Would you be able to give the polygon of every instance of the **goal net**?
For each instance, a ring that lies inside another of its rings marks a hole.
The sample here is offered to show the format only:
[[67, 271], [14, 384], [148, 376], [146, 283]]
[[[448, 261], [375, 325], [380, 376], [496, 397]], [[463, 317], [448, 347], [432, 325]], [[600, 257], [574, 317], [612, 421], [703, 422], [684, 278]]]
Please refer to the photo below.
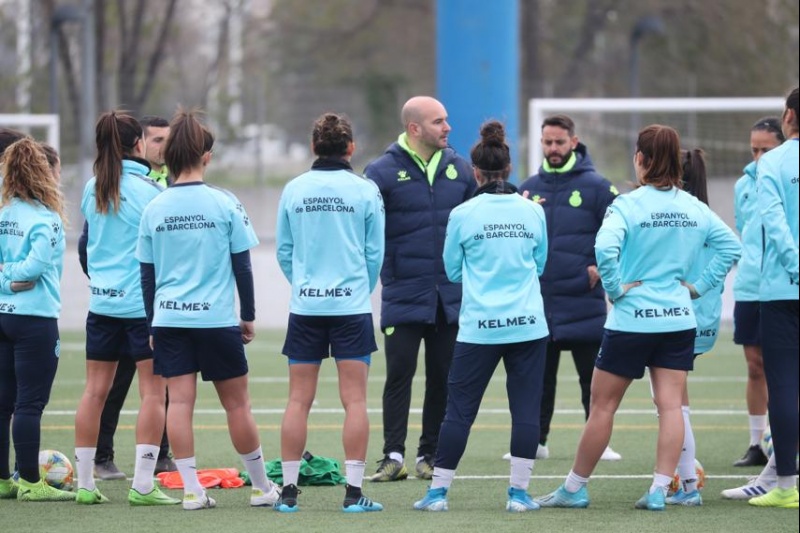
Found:
[[547, 116], [558, 113], [570, 116], [576, 124], [576, 135], [587, 147], [597, 170], [611, 181], [620, 184], [633, 178], [632, 156], [638, 132], [644, 126], [655, 123], [671, 126], [680, 133], [683, 147], [687, 149], [699, 148], [705, 151], [709, 179], [722, 178], [734, 179], [741, 176], [743, 167], [751, 161], [749, 138], [750, 129], [757, 119], [766, 115], [780, 116], [784, 107], [784, 98], [700, 98], [532, 99], [529, 104], [528, 176], [537, 172], [542, 162], [541, 135], [541, 123]]
[[0, 114], [0, 127], [5, 127], [19, 130], [28, 133], [38, 140], [46, 142], [60, 152], [59, 116], [55, 114]]

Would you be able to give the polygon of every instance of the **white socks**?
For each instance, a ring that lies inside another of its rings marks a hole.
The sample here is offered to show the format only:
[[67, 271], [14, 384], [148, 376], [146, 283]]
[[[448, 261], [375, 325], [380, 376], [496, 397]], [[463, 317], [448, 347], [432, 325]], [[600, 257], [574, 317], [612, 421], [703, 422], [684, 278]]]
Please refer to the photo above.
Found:
[[649, 490], [649, 493], [653, 493], [657, 490], [662, 490], [666, 494], [669, 485], [672, 481], [672, 476], [665, 475], [657, 473], [654, 473], [653, 481]]
[[297, 485], [299, 477], [299, 473], [300, 465], [301, 461], [282, 461], [283, 486], [290, 485]]
[[75, 447], [75, 456], [77, 476], [77, 489], [83, 488], [93, 492], [96, 487], [93, 475], [94, 463], [94, 459], [96, 451], [96, 447]]
[[349, 486], [361, 488], [362, 484], [365, 467], [365, 462], [361, 460], [345, 460], [345, 471], [346, 481]]
[[205, 491], [200, 483], [197, 474], [196, 459], [194, 456], [182, 459], [174, 459], [184, 485], [184, 493], [192, 493], [200, 497], [202, 497]]
[[750, 446], [752, 446], [760, 444], [761, 438], [768, 424], [768, 415], [748, 415], [750, 435]]
[[527, 491], [535, 460], [531, 459], [520, 458], [512, 456], [510, 460], [510, 486]]
[[393, 460], [397, 461], [402, 464], [404, 461], [404, 457], [401, 453], [397, 452], [390, 452], [389, 454], [389, 458]]
[[682, 406], [682, 410], [684, 426], [684, 439], [682, 451], [679, 458], [678, 469], [679, 476], [683, 486], [683, 491], [687, 493], [693, 492], [697, 487], [697, 477], [695, 461], [696, 457], [696, 449], [695, 440], [690, 420], [690, 406]]
[[433, 476], [431, 482], [430, 489], [449, 488], [451, 485], [455, 475], [455, 470], [451, 470], [438, 467], [434, 467]]
[[583, 487], [587, 485], [589, 478], [585, 478], [578, 475], [571, 470], [570, 471], [564, 483], [564, 487], [567, 492], [574, 493], [578, 491]]
[[267, 479], [261, 445], [256, 450], [245, 454], [240, 454], [241, 459], [250, 478], [252, 487], [259, 489], [265, 492], [269, 492], [270, 488], [270, 483]]
[[141, 444], [137, 444], [135, 448], [135, 468], [132, 488], [144, 495], [149, 493], [153, 490], [154, 486], [153, 478], [157, 459], [160, 449], [158, 445]]

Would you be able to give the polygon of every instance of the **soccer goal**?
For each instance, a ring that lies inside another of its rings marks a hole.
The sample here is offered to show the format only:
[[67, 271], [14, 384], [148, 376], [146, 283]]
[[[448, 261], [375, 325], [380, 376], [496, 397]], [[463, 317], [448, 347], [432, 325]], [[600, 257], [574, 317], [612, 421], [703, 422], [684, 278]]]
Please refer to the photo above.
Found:
[[632, 156], [638, 132], [641, 127], [655, 123], [671, 126], [680, 133], [683, 147], [688, 149], [699, 148], [705, 150], [709, 178], [739, 178], [744, 166], [751, 161], [749, 141], [749, 131], [755, 121], [765, 115], [781, 116], [784, 106], [784, 99], [779, 97], [744, 97], [740, 98], [624, 98], [530, 99], [529, 104], [528, 175], [536, 173], [542, 163], [541, 124], [546, 116], [558, 113], [569, 115], [576, 123], [576, 134], [587, 147], [598, 171], [612, 181], [619, 184], [633, 177]]
[[37, 130], [44, 130], [44, 136], [42, 137], [35, 133], [31, 134], [39, 140], [43, 140], [60, 152], [59, 115], [53, 114], [0, 114], [0, 127], [7, 127], [21, 130], [26, 132], [32, 129]]

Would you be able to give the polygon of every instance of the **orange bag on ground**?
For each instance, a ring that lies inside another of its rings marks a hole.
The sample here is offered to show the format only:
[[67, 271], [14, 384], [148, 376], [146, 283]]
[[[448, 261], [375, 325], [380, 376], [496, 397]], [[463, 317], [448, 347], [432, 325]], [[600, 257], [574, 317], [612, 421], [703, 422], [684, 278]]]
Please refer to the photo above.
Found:
[[[235, 468], [217, 468], [215, 469], [199, 469], [197, 472], [200, 483], [205, 488], [219, 487], [222, 488], [236, 488], [244, 485], [244, 481], [239, 476], [239, 471]], [[170, 489], [179, 489], [183, 488], [183, 482], [179, 472], [162, 472], [156, 476], [161, 486]]]

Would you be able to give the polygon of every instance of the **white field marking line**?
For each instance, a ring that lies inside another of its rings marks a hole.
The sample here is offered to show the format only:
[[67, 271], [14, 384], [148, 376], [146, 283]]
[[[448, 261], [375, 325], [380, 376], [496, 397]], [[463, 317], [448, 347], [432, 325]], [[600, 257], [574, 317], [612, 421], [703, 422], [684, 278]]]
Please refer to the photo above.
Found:
[[[653, 479], [653, 474], [644, 474], [640, 475], [634, 474], [629, 475], [621, 474], [619, 475], [592, 475], [590, 479]], [[508, 479], [508, 475], [466, 475], [462, 476], [456, 475], [454, 479], [469, 480], [483, 480]], [[710, 475], [706, 474], [705, 479], [748, 479], [753, 475]], [[565, 475], [537, 475], [533, 474], [530, 479], [564, 479]]]
[[[692, 415], [703, 416], [747, 416], [747, 410], [728, 410], [699, 409], [690, 411]], [[655, 415], [655, 409], [619, 409], [616, 415]], [[252, 414], [267, 415], [284, 415], [285, 408], [256, 408], [251, 410]], [[344, 415], [343, 408], [311, 408], [311, 414], [329, 414]], [[487, 408], [479, 410], [479, 415], [510, 415], [508, 409]], [[76, 410], [46, 410], [42, 414], [52, 416], [75, 416]], [[224, 415], [224, 409], [218, 408], [214, 409], [195, 409], [194, 413], [198, 415]], [[580, 409], [556, 409], [554, 414], [584, 415], [584, 411]], [[139, 410], [122, 410], [120, 415], [133, 416], [138, 415]], [[372, 414], [382, 414], [383, 410], [379, 408], [368, 408], [367, 413]], [[409, 410], [411, 414], [422, 414], [422, 408], [413, 408]]]

